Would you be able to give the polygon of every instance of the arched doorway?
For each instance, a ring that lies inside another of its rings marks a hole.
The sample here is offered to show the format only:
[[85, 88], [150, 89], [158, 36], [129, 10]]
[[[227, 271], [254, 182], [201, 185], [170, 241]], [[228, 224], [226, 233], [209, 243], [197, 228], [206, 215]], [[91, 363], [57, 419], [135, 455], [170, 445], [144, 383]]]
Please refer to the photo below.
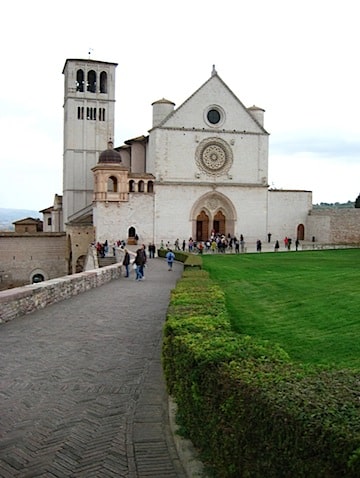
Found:
[[32, 278], [32, 283], [38, 283], [44, 281], [45, 279], [43, 275], [44, 274], [37, 273], [39, 274], [35, 274]]
[[206, 241], [209, 237], [209, 218], [205, 211], [203, 209], [197, 217], [196, 222], [196, 241]]
[[136, 245], [138, 240], [138, 235], [137, 235], [135, 227], [131, 226], [128, 230], [128, 236], [127, 243], [130, 245]]
[[213, 230], [214, 230], [216, 234], [225, 235], [226, 235], [226, 218], [222, 211], [219, 211], [215, 214], [213, 222]]
[[297, 228], [297, 239], [300, 240], [304, 240], [305, 235], [304, 230], [304, 226], [303, 224], [299, 224]]
[[79, 256], [76, 262], [76, 273], [79, 273], [84, 271], [84, 268], [86, 257], [85, 255], [80, 255], [82, 256]]
[[212, 230], [219, 234], [229, 235], [230, 234], [232, 238], [235, 234], [235, 230], [237, 217], [236, 210], [231, 200], [223, 194], [217, 191], [211, 191], [198, 198], [193, 205], [189, 218], [192, 224], [192, 231], [191, 235], [194, 239], [203, 241], [209, 239]]

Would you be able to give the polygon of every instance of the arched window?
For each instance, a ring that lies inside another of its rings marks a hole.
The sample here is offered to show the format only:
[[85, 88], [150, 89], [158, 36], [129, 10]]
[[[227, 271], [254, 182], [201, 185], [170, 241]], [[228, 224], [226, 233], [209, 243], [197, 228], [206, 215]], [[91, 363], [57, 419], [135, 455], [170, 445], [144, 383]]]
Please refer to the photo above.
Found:
[[88, 73], [87, 78], [87, 91], [90, 92], [95, 93], [96, 91], [96, 73], [94, 70], [90, 70]]
[[153, 193], [154, 191], [154, 185], [153, 181], [148, 181], [147, 186], [147, 192], [149, 193]]
[[128, 231], [128, 237], [131, 238], [135, 238], [136, 232], [135, 228], [134, 227], [130, 227]]
[[134, 180], [130, 180], [129, 183], [129, 192], [135, 192], [135, 182]]
[[144, 181], [140, 180], [138, 183], [138, 192], [144, 192]]
[[78, 69], [76, 75], [76, 91], [83, 92], [84, 90], [84, 73], [82, 69]]
[[107, 187], [107, 191], [110, 192], [117, 192], [118, 190], [118, 181], [116, 177], [112, 176], [111, 175], [108, 179]]
[[100, 74], [100, 93], [107, 93], [107, 73], [103, 71]]

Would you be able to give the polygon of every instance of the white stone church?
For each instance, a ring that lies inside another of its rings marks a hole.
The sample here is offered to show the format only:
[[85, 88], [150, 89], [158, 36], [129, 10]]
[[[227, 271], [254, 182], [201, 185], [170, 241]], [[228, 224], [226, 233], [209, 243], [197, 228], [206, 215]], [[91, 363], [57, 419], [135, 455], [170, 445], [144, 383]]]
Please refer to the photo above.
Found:
[[[54, 278], [84, 270], [87, 257], [92, 257], [90, 244], [107, 241], [110, 246], [119, 240], [133, 245], [138, 237], [141, 244], [154, 243], [158, 248], [161, 242], [187, 241], [191, 237], [196, 241], [206, 241], [213, 232], [238, 237], [243, 234], [247, 246], [253, 251], [257, 240], [266, 241], [268, 233], [272, 233], [272, 242], [288, 237], [301, 240], [302, 247], [318, 248], [343, 246], [360, 247], [360, 209], [312, 209], [312, 193], [308, 191], [273, 190], [268, 186], [269, 136], [264, 123], [264, 110], [256, 106], [246, 107], [224, 82], [213, 67], [209, 78], [177, 109], [172, 101], [161, 99], [152, 103], [153, 118], [147, 134], [126, 141], [124, 145], [113, 148], [115, 116], [115, 76], [117, 64], [89, 59], [67, 59], [64, 66], [64, 120], [63, 195], [55, 194], [53, 205], [43, 210], [43, 231], [37, 231], [38, 221], [31, 218], [15, 222], [15, 232], [0, 232], [0, 259], [4, 279], [26, 283]], [[316, 243], [306, 243], [316, 237]], [[30, 231], [35, 224], [36, 232]]]
[[116, 64], [93, 60], [67, 59], [63, 71], [65, 79], [64, 116], [63, 225], [69, 236], [69, 247], [75, 252], [73, 241], [81, 242], [79, 235], [101, 242], [107, 241], [111, 244], [119, 240], [132, 241], [137, 235], [141, 243], [168, 241], [173, 244], [176, 239], [207, 240], [212, 232], [239, 237], [241, 233], [247, 242], [264, 241], [269, 233], [280, 240], [286, 236], [302, 239], [310, 238], [306, 229], [307, 217], [312, 208], [312, 192], [306, 191], [270, 190], [268, 182], [268, 164], [269, 134], [264, 127], [264, 110], [256, 106], [246, 107], [221, 78], [214, 67], [209, 78], [177, 109], [172, 101], [161, 99], [152, 103], [153, 120], [147, 135], [130, 139], [122, 146], [113, 148], [114, 129], [115, 77]]

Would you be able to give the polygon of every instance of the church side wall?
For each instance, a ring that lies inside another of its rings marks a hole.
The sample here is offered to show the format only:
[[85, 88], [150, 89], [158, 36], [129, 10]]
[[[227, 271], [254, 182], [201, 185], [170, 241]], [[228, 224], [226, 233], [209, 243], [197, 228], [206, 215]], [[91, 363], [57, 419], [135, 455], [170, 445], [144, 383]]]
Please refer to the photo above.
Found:
[[153, 218], [154, 210], [154, 194], [146, 193], [129, 193], [129, 202], [110, 202], [107, 204], [103, 202], [98, 202], [94, 204], [93, 216], [96, 234], [96, 241], [103, 243], [107, 240], [110, 246], [119, 240], [127, 240], [129, 227], [134, 227], [141, 243], [149, 244], [147, 243], [154, 241], [154, 222]]
[[305, 240], [311, 240], [312, 232], [312, 228], [308, 224], [308, 215], [312, 207], [312, 193], [307, 191], [292, 191], [270, 190], [268, 193], [268, 232], [272, 234], [272, 241], [282, 241], [286, 236], [295, 240], [297, 237], [297, 228], [299, 224], [304, 224]]
[[56, 234], [39, 233], [32, 235], [0, 234], [0, 258], [2, 282], [10, 284], [14, 282], [30, 283], [33, 275], [38, 273], [44, 276], [46, 280], [61, 276], [67, 274], [66, 247], [66, 238], [65, 234]]

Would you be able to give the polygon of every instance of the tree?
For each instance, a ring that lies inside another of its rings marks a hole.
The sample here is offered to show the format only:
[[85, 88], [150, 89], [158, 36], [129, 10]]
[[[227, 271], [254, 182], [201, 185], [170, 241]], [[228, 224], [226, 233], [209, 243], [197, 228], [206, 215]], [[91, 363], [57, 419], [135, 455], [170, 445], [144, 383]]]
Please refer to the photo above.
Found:
[[360, 194], [359, 194], [355, 202], [355, 206], [353, 207], [357, 208], [360, 208]]

